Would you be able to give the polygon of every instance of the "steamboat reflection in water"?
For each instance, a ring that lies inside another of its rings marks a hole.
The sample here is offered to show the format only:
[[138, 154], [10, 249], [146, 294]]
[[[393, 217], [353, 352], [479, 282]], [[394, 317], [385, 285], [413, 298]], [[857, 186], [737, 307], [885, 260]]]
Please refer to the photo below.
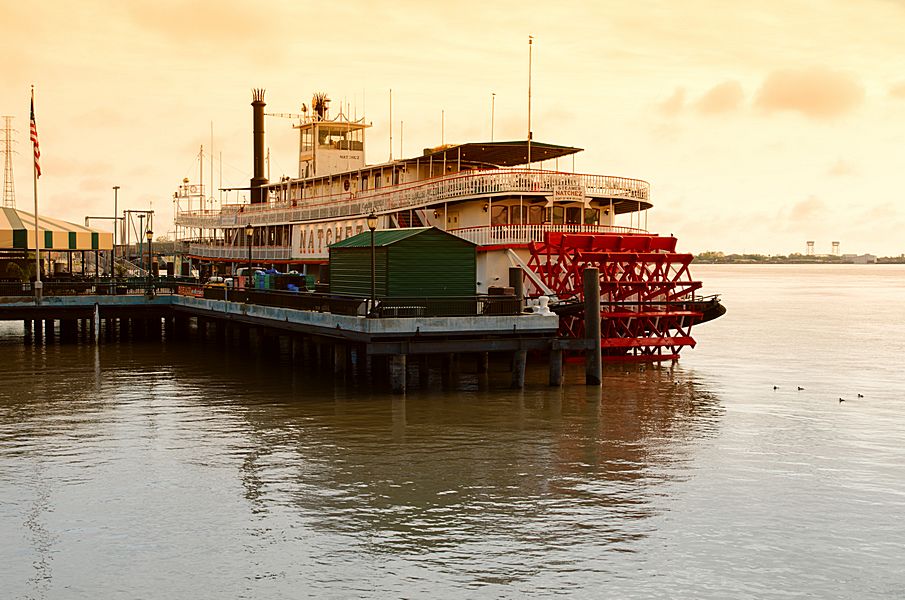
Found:
[[[687, 372], [667, 367], [616, 367], [608, 371], [603, 389], [581, 386], [581, 367], [570, 373], [574, 380], [562, 390], [544, 386], [545, 369], [530, 373], [528, 390], [508, 390], [508, 374], [461, 375], [458, 389], [444, 392], [416, 390], [403, 397], [372, 394], [361, 386], [336, 386], [309, 371], [292, 374], [285, 359], [279, 368], [261, 362], [252, 376], [225, 384], [234, 389], [253, 389], [258, 400], [245, 397], [241, 413], [248, 425], [249, 447], [239, 471], [253, 511], [265, 513], [277, 506], [297, 508], [311, 527], [352, 535], [367, 534], [374, 550], [414, 551], [451, 549], [474, 540], [514, 539], [533, 544], [569, 545], [585, 541], [623, 545], [646, 532], [644, 524], [635, 522], [653, 514], [649, 496], [667, 493], [660, 485], [679, 476], [673, 466], [690, 460], [693, 447], [716, 430], [722, 411], [717, 398], [700, 389]], [[432, 375], [429, 390], [439, 389], [440, 380]]]
[[[510, 391], [508, 373], [462, 374], [457, 389], [439, 392], [439, 377], [404, 397], [372, 392], [365, 384], [342, 384], [311, 370], [290, 368], [287, 355], [256, 356], [207, 344], [53, 345], [44, 348], [4, 345], [12, 356], [10, 383], [0, 395], [1, 456], [12, 480], [31, 478], [41, 489], [28, 495], [32, 559], [44, 561], [40, 577], [50, 580], [57, 537], [46, 517], [72, 509], [61, 502], [97, 502], [97, 498], [62, 495], [60, 488], [101, 479], [105, 471], [120, 468], [110, 495], [147, 494], [132, 501], [150, 507], [161, 502], [161, 491], [142, 479], [189, 480], [180, 488], [168, 488], [172, 504], [215, 513], [225, 509], [217, 502], [239, 500], [246, 508], [230, 514], [228, 540], [247, 551], [279, 552], [288, 530], [314, 537], [310, 544], [335, 547], [337, 551], [410, 556], [448, 571], [468, 572], [477, 582], [524, 581], [549, 567], [557, 552], [580, 546], [628, 551], [655, 526], [647, 518], [657, 514], [656, 497], [670, 494], [669, 484], [686, 475], [695, 448], [719, 427], [723, 407], [681, 367], [609, 368], [602, 389], [582, 385], [583, 370], [575, 364], [563, 389], [545, 386], [546, 369], [529, 370], [527, 389]], [[186, 473], [225, 472], [223, 489], [206, 489]], [[160, 507], [149, 509], [148, 520], [173, 518]], [[126, 524], [124, 547], [133, 542]]]

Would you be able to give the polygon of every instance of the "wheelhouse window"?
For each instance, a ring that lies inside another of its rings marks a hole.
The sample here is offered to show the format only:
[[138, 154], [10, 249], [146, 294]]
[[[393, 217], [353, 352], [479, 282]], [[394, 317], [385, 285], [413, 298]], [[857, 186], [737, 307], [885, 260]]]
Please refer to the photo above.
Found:
[[311, 128], [301, 129], [301, 141], [300, 152], [305, 153], [312, 152], [313, 148], [313, 139], [312, 132]]

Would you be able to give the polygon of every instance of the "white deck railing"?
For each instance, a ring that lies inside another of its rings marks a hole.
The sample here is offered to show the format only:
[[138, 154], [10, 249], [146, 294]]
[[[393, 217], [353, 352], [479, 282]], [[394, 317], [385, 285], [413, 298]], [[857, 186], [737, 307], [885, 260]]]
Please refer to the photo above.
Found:
[[452, 229], [448, 232], [473, 242], [479, 246], [510, 245], [527, 244], [533, 242], [543, 242], [544, 234], [549, 232], [570, 233], [590, 233], [643, 234], [648, 232], [644, 230], [620, 226], [565, 224], [525, 224], [521, 225], [486, 226]]
[[[226, 246], [214, 244], [191, 243], [187, 245], [187, 254], [216, 259], [247, 260], [249, 255], [248, 247]], [[253, 246], [251, 254], [253, 260], [285, 260], [291, 258], [291, 247], [287, 246], [273, 247], [267, 247]]]
[[[264, 225], [333, 219], [358, 216], [371, 212], [382, 213], [434, 205], [444, 202], [499, 195], [523, 194], [545, 196], [553, 196], [555, 188], [580, 188], [587, 197], [637, 200], [645, 203], [649, 203], [649, 184], [641, 180], [613, 176], [574, 174], [551, 171], [507, 170], [472, 171], [378, 189], [289, 200], [271, 201], [264, 204], [232, 204], [223, 206], [221, 210], [182, 211], [176, 215], [176, 224], [184, 227], [213, 229], [252, 225]], [[286, 184], [268, 187], [272, 193], [286, 195]]]
[[[480, 247], [525, 245], [534, 242], [542, 242], [547, 232], [570, 233], [583, 233], [646, 234], [645, 230], [621, 226], [556, 224], [526, 224], [521, 225], [486, 226], [454, 229], [448, 232], [475, 243]], [[240, 262], [248, 260], [248, 247], [225, 246], [214, 243], [189, 242], [184, 248], [187, 253], [196, 256], [214, 259], [226, 259]], [[253, 246], [252, 251], [252, 259], [256, 261], [300, 259], [311, 260], [326, 260], [329, 255], [326, 247], [320, 252], [305, 252], [303, 256], [300, 250], [293, 253], [291, 247], [267, 247]]]

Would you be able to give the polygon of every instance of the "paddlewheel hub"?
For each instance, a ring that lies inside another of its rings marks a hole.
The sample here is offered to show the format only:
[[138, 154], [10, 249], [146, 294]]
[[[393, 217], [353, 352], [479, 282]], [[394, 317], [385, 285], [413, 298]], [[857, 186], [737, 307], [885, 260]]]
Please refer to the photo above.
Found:
[[691, 327], [704, 316], [694, 295], [703, 283], [692, 279], [689, 266], [693, 259], [692, 254], [676, 252], [676, 238], [649, 234], [575, 234], [547, 232], [543, 241], [531, 243], [528, 265], [557, 296], [561, 304], [576, 309], [560, 311], [560, 334], [567, 337], [584, 337], [582, 272], [588, 267], [599, 269], [601, 308], [601, 343], [604, 361], [658, 361], [678, 358], [680, 350], [686, 346], [694, 347], [695, 341], [691, 335]]

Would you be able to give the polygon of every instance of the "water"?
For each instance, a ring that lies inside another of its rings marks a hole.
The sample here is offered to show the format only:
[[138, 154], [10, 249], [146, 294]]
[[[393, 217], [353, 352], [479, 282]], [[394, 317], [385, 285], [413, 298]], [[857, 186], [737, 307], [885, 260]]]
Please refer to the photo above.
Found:
[[227, 354], [214, 345], [133, 344], [25, 346], [19, 323], [0, 323], [0, 592], [3, 598], [515, 598], [528, 597], [745, 598], [896, 598], [905, 596], [905, 379], [899, 373], [905, 353], [905, 268], [897, 266], [698, 266], [695, 273], [730, 307], [724, 319], [696, 328], [699, 345], [672, 368], [609, 367], [602, 390], [583, 386], [581, 366], [570, 365], [563, 389], [547, 388], [545, 368], [530, 369], [525, 391], [510, 391], [508, 374], [464, 375], [455, 391], [413, 390], [404, 398], [352, 386], [336, 386], [314, 371], [289, 368], [286, 360]]

